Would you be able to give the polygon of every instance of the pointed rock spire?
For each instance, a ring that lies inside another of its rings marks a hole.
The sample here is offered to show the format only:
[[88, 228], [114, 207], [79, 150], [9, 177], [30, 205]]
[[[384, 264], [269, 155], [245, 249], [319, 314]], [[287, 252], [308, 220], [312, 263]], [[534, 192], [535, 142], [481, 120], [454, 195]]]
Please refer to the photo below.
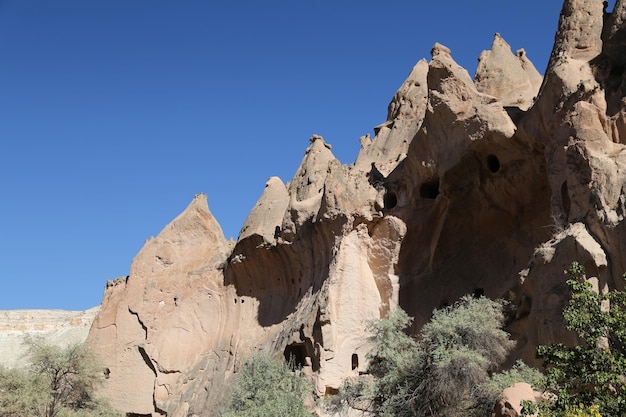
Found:
[[497, 32], [490, 50], [481, 52], [475, 78], [475, 83], [478, 91], [496, 97], [504, 106], [517, 107], [526, 111], [531, 105], [541, 85], [543, 78], [528, 59], [523, 49], [519, 50], [513, 55], [510, 46]]
[[249, 214], [240, 232], [238, 241], [241, 241], [253, 235], [257, 235], [261, 237], [264, 243], [271, 244], [275, 243], [276, 228], [280, 229], [282, 221], [289, 203], [289, 195], [287, 189], [279, 177], [271, 177], [267, 182], [263, 193]]
[[378, 170], [386, 177], [406, 156], [409, 144], [421, 126], [426, 110], [428, 95], [427, 79], [428, 65], [426, 60], [422, 59], [415, 65], [407, 78], [395, 94], [388, 107], [388, 114], [386, 122], [374, 128], [376, 136], [373, 140], [368, 140], [369, 136], [361, 138], [361, 149], [354, 165], [359, 169], [368, 171], [374, 162]]

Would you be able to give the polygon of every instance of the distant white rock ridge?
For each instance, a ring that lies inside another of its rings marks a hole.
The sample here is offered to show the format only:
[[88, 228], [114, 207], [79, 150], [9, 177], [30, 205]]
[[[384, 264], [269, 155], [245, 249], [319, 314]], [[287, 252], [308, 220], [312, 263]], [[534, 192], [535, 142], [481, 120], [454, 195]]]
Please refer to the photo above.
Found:
[[48, 310], [10, 310], [0, 311], [0, 366], [11, 368], [24, 366], [27, 360], [25, 348], [23, 342], [25, 335], [43, 336], [50, 344], [64, 346], [85, 342], [92, 323], [100, 308], [98, 306], [84, 311]]

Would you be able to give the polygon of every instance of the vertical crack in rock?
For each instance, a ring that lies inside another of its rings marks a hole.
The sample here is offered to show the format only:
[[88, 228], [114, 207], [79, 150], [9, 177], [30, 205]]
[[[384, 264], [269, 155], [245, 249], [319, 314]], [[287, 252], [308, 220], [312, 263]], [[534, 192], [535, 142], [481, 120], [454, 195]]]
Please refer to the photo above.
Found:
[[[159, 376], [156, 368], [153, 362], [150, 358], [143, 346], [138, 346], [138, 350], [144, 362], [150, 369], [154, 374], [155, 378]], [[163, 416], [167, 416], [167, 412], [163, 410], [158, 407], [156, 397], [156, 392], [153, 396], [153, 405], [155, 412]], [[156, 385], [156, 380], [155, 383]]]
[[146, 349], [142, 346], [138, 346], [138, 350], [146, 365], [151, 369], [154, 374], [155, 378], [158, 374], [157, 371], [152, 361], [145, 350]]
[[135, 316], [139, 325], [140, 325], [144, 332], [144, 340], [147, 340], [148, 338], [148, 329], [139, 316], [139, 314], [131, 310], [129, 306], [128, 310], [131, 315]]

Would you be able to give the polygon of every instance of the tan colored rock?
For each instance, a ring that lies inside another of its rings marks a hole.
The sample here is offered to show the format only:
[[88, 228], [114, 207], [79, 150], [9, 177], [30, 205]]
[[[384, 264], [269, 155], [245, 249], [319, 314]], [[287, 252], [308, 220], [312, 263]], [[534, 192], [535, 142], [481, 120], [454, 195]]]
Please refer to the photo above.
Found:
[[563, 313], [569, 298], [570, 290], [565, 282], [570, 278], [565, 272], [574, 260], [584, 266], [590, 279], [596, 280], [596, 286], [604, 291], [613, 285], [609, 280], [608, 261], [605, 251], [583, 223], [574, 223], [561, 232], [557, 233], [554, 238], [540, 246], [536, 251], [527, 268], [520, 273], [521, 292], [516, 300], [517, 306], [515, 322], [507, 329], [518, 342], [516, 348], [525, 362], [539, 367], [541, 363], [536, 357], [535, 350], [537, 345], [556, 343], [576, 344], [578, 340], [574, 333], [565, 329]]
[[286, 210], [289, 204], [289, 194], [283, 182], [277, 177], [272, 177], [267, 181], [265, 189], [262, 195], [250, 213], [241, 230], [238, 239], [240, 241], [254, 235], [258, 235], [262, 243], [271, 245], [276, 242], [276, 236], [280, 230], [283, 218]]
[[219, 322], [225, 312], [224, 305], [233, 298], [226, 299], [227, 290], [224, 286], [218, 268], [225, 263], [229, 248], [220, 228], [208, 209], [205, 196], [198, 195], [181, 215], [176, 218], [155, 238], [149, 240], [134, 260], [127, 281], [117, 283], [106, 289], [101, 312], [95, 321], [88, 342], [97, 350], [110, 373], [105, 388], [115, 407], [128, 413], [143, 414], [158, 413], [169, 408], [171, 402], [178, 403], [178, 396], [191, 370], [203, 362], [203, 355], [222, 347], [223, 341], [211, 322]]
[[[522, 401], [529, 401], [536, 402], [537, 395], [541, 395], [535, 392], [529, 384], [521, 382], [513, 385], [505, 389], [500, 400], [496, 405], [494, 409], [494, 417], [518, 417], [522, 415]], [[528, 416], [536, 416], [536, 414], [531, 414]]]
[[517, 107], [525, 111], [532, 105], [541, 85], [543, 78], [528, 59], [523, 49], [518, 50], [514, 55], [509, 44], [498, 34], [496, 34], [490, 50], [482, 52], [479, 58], [479, 62], [475, 77], [475, 83], [478, 91], [494, 96], [506, 107]]
[[566, 56], [576, 60], [588, 61], [598, 56], [602, 49], [602, 45], [601, 36], [603, 28], [604, 8], [603, 2], [591, 0], [565, 0], [560, 17], [558, 30], [551, 59], [552, 60], [556, 57], [562, 57]]
[[283, 231], [282, 236], [288, 239], [293, 236], [302, 225], [316, 215], [320, 207], [324, 190], [324, 185], [330, 162], [336, 160], [331, 151], [330, 145], [326, 144], [323, 138], [318, 135], [313, 135], [310, 139], [310, 145], [307, 149], [304, 157], [294, 177], [287, 187], [290, 198], [289, 205], [283, 221], [282, 227]]
[[374, 128], [375, 136], [373, 140], [367, 135], [361, 138], [361, 149], [354, 164], [356, 168], [369, 172], [374, 163], [376, 168], [383, 176], [387, 176], [406, 156], [409, 144], [421, 126], [425, 114], [427, 102], [427, 84], [428, 62], [423, 59], [416, 64], [407, 78], [395, 94], [388, 107], [387, 120], [382, 124]]
[[[344, 381], [367, 369], [367, 320], [384, 316], [397, 303], [415, 318], [412, 331], [417, 333], [436, 307], [451, 303], [466, 293], [510, 300], [515, 317], [508, 329], [518, 345], [511, 359], [522, 358], [534, 364], [536, 345], [555, 342], [578, 343], [575, 335], [565, 329], [561, 313], [569, 295], [563, 272], [574, 259], [586, 265], [588, 278], [600, 292], [620, 287], [626, 261], [623, 251], [626, 205], [626, 88], [622, 82], [626, 43], [621, 40], [626, 6], [619, 0], [612, 15], [605, 17], [600, 0], [566, 0], [548, 68], [538, 93], [539, 76], [523, 53], [515, 57], [500, 36], [481, 58], [475, 81], [454, 61], [451, 50], [440, 44], [433, 46], [431, 62], [419, 61], [390, 103], [386, 122], [376, 128], [376, 138], [361, 137], [361, 150], [354, 165], [341, 165], [322, 138], [314, 134], [294, 178], [286, 185], [272, 177], [245, 223], [233, 249], [226, 242], [203, 197], [199, 197], [156, 238], [148, 241], [134, 261], [128, 279], [109, 284], [88, 340], [98, 350], [111, 372], [105, 390], [123, 413], [182, 417], [211, 415], [229, 390], [230, 382], [247, 356], [256, 349], [294, 357], [314, 383], [318, 396], [335, 393]], [[517, 413], [516, 400], [509, 400], [509, 409]]]

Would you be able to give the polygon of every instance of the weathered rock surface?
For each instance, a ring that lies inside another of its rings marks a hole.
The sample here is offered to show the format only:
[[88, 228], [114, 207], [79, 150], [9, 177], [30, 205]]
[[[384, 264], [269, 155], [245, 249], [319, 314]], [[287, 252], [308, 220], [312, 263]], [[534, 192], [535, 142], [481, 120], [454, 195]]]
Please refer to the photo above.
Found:
[[47, 342], [54, 345], [63, 346], [81, 343], [86, 340], [92, 323], [99, 310], [99, 306], [85, 311], [43, 310], [10, 310], [0, 311], [0, 366], [11, 367], [19, 367], [25, 365], [27, 351], [23, 343], [25, 336], [43, 336]]
[[522, 401], [529, 401], [536, 402], [541, 393], [534, 392], [530, 385], [522, 382], [523, 383], [517, 383], [505, 389], [500, 400], [496, 405], [494, 409], [494, 417], [518, 417], [522, 415]]
[[564, 329], [561, 314], [567, 295], [564, 271], [573, 260], [582, 262], [598, 292], [622, 286], [621, 274], [626, 271], [624, 214], [626, 201], [626, 124], [624, 76], [626, 1], [618, 0], [613, 14], [606, 14], [600, 0], [565, 0], [546, 76], [542, 79], [523, 52], [513, 54], [504, 40], [497, 34], [490, 50], [481, 54], [475, 80], [455, 62], [451, 50], [436, 43], [430, 62], [420, 60], [390, 102], [386, 121], [375, 128], [376, 138], [361, 137], [361, 150], [354, 164], [342, 166], [323, 139], [315, 134], [294, 177], [288, 184], [272, 177], [244, 225], [234, 248], [227, 243], [203, 196], [197, 196], [186, 210], [143, 248], [133, 262], [129, 277], [110, 284], [88, 339], [111, 371], [105, 389], [116, 407], [130, 415], [211, 416], [244, 358], [257, 348], [295, 357], [314, 382], [318, 396], [334, 393], [347, 378], [367, 369], [366, 320], [383, 316], [391, 306], [399, 305], [414, 317], [415, 333], [429, 318], [433, 309], [452, 302], [467, 293], [510, 300], [512, 308], [509, 330], [518, 343], [513, 356], [534, 364], [536, 345], [559, 341], [575, 343], [575, 337]]
[[500, 35], [496, 34], [490, 50], [484, 52], [480, 55], [475, 77], [476, 87], [480, 92], [494, 96], [501, 102], [504, 107], [517, 107], [522, 110], [527, 110], [532, 104], [544, 79], [527, 57], [523, 49], [517, 50], [514, 56], [510, 47]]

